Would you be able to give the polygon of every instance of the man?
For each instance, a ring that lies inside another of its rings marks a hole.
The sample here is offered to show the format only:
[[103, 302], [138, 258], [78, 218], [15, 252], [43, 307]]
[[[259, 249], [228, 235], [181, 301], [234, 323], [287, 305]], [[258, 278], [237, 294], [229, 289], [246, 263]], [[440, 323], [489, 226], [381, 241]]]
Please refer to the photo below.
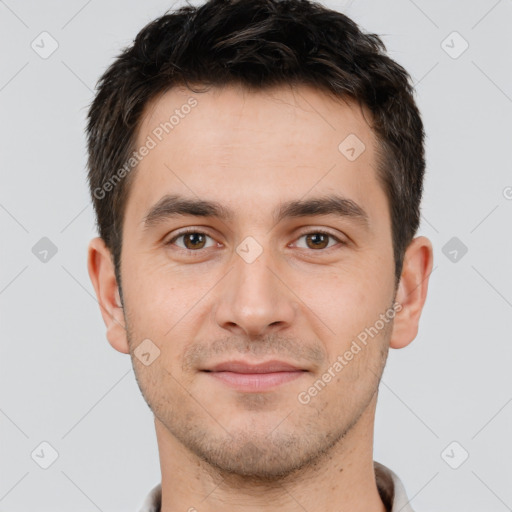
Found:
[[416, 236], [424, 170], [423, 127], [406, 71], [385, 55], [385, 47], [376, 35], [364, 35], [348, 17], [305, 0], [211, 0], [199, 8], [188, 6], [148, 24], [101, 78], [88, 122], [89, 181], [101, 235], [90, 242], [88, 266], [112, 347], [131, 356], [139, 388], [154, 415], [162, 479], [147, 497], [143, 511], [346, 511], [355, 512], [412, 511], [398, 475], [373, 460], [373, 430], [378, 388], [389, 348], [403, 348], [415, 338], [432, 267], [432, 246], [427, 238]]

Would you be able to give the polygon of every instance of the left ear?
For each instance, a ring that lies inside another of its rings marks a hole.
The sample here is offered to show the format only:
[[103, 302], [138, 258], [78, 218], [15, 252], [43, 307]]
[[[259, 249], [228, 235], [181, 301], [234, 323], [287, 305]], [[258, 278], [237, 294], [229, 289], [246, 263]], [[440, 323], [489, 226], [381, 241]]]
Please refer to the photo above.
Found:
[[429, 239], [422, 235], [413, 239], [406, 250], [404, 257], [404, 263], [395, 301], [401, 306], [394, 319], [394, 324], [390, 344], [390, 348], [402, 348], [410, 344], [417, 335], [420, 316], [426, 299], [429, 278], [432, 271], [433, 261], [433, 254], [432, 245]]

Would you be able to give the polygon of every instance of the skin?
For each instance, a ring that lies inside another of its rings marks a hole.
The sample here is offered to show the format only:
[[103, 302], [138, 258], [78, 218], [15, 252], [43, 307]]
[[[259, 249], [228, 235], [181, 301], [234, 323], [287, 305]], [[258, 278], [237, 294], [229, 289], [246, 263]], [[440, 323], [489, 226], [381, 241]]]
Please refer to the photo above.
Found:
[[[133, 177], [124, 218], [121, 270], [123, 304], [120, 299], [110, 252], [99, 237], [90, 241], [88, 271], [97, 295], [110, 344], [118, 351], [131, 355], [139, 388], [154, 414], [162, 475], [162, 511], [267, 511], [386, 511], [377, 489], [373, 465], [373, 430], [378, 388], [389, 348], [404, 348], [415, 338], [433, 263], [431, 241], [417, 236], [408, 247], [399, 286], [395, 288], [393, 251], [388, 200], [376, 176], [376, 138], [359, 107], [306, 86], [280, 87], [258, 93], [231, 86], [198, 93], [175, 87], [147, 105], [138, 132], [137, 146], [191, 96], [199, 104], [140, 162]], [[298, 378], [261, 392], [235, 390], [202, 369], [233, 358], [255, 363], [277, 358], [305, 369]], [[358, 219], [329, 214], [284, 219], [276, 225], [270, 213], [284, 201], [321, 197], [334, 192], [352, 200], [367, 213], [367, 227]], [[192, 216], [169, 217], [144, 230], [146, 213], [166, 194], [180, 194], [189, 198], [215, 200], [234, 211], [231, 220]], [[338, 372], [332, 372], [332, 364], [349, 349], [354, 339], [397, 302], [401, 311]], [[350, 134], [356, 134], [367, 149], [354, 161], [349, 161], [337, 147]], [[235, 250], [248, 235], [255, 239], [263, 252], [249, 264]], [[133, 351], [147, 338], [160, 350], [159, 356], [146, 367]], [[306, 405], [297, 399], [331, 367], [332, 379]], [[199, 245], [190, 244], [190, 236], [173, 239], [183, 227], [208, 235]], [[319, 229], [329, 231], [334, 238], [314, 238]]]

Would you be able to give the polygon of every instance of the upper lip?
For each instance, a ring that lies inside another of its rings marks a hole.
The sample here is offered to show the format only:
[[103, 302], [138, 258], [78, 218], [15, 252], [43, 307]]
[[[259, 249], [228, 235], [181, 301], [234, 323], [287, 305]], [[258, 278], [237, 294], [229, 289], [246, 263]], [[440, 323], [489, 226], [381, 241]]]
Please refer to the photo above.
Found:
[[228, 372], [251, 374], [281, 372], [306, 371], [304, 369], [283, 361], [273, 360], [255, 364], [244, 361], [234, 360], [236, 361], [229, 361], [223, 362], [211, 367], [204, 369], [204, 371], [219, 372], [223, 371]]

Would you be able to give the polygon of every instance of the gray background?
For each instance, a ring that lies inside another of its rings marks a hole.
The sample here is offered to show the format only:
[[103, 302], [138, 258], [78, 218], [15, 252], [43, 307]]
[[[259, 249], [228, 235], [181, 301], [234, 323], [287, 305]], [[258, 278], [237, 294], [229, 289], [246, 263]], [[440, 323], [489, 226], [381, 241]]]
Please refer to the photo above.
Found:
[[[2, 236], [0, 277], [1, 339], [0, 376], [0, 511], [135, 511], [160, 474], [152, 416], [136, 385], [129, 357], [110, 348], [86, 269], [86, 245], [96, 233], [86, 182], [85, 117], [97, 79], [121, 48], [129, 44], [141, 27], [173, 5], [166, 1], [0, 1], [0, 65], [1, 153], [0, 225]], [[375, 459], [391, 467], [402, 479], [415, 511], [500, 512], [512, 509], [512, 444], [511, 327], [512, 309], [512, 115], [512, 0], [451, 1], [401, 0], [356, 0], [325, 3], [351, 16], [366, 30], [382, 35], [392, 57], [405, 66], [414, 79], [427, 134], [427, 171], [421, 233], [431, 238], [435, 249], [434, 269], [418, 337], [407, 349], [391, 351], [382, 382], [376, 420]], [[60, 455], [47, 470], [40, 467], [52, 454], [42, 441], [49, 443]], [[54, 44], [45, 31], [59, 44], [57, 50], [46, 59], [39, 56]], [[58, 251], [45, 253], [48, 237]], [[466, 450], [470, 456], [460, 467]]]

